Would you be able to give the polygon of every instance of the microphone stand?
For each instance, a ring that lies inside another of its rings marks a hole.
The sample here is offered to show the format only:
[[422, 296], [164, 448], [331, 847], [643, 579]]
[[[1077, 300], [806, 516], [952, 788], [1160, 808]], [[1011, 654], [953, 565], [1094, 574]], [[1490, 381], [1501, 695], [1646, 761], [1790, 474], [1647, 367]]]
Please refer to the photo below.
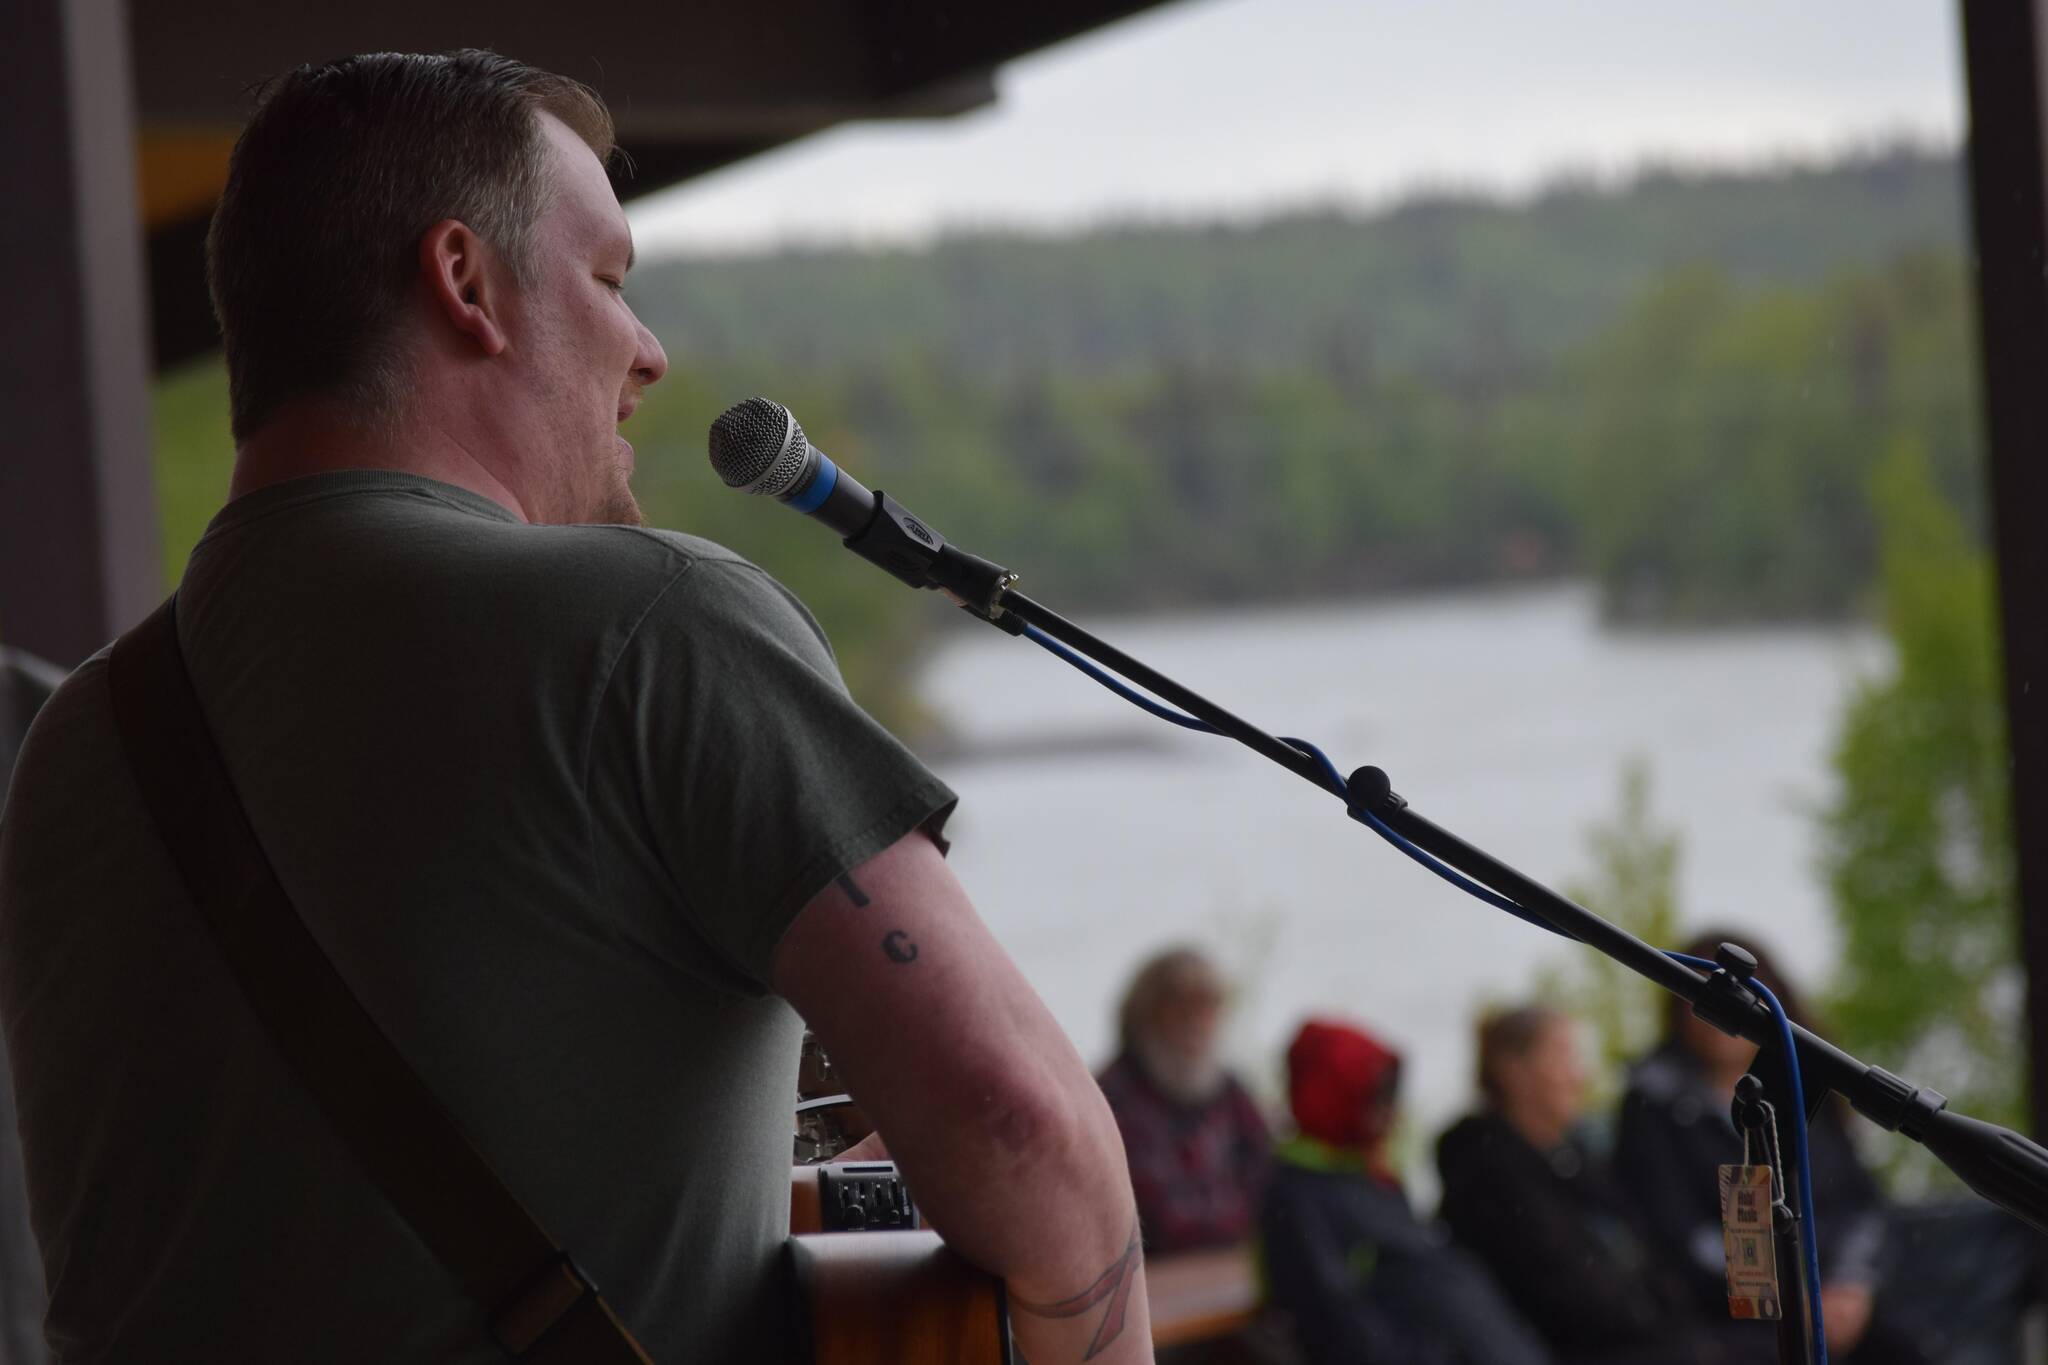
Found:
[[[1481, 884], [1564, 936], [1594, 948], [1691, 1004], [1693, 1013], [1721, 1030], [1759, 1044], [1753, 1071], [1764, 1100], [1786, 1115], [1802, 1102], [1784, 1062], [1776, 1016], [1747, 983], [1756, 966], [1753, 957], [1734, 945], [1723, 945], [1711, 974], [1690, 968], [1427, 819], [1396, 792], [1383, 769], [1365, 765], [1344, 781], [1346, 799], [1434, 858]], [[1249, 723], [1015, 590], [1016, 573], [948, 543], [881, 490], [874, 491], [875, 513], [843, 544], [914, 587], [941, 589], [971, 615], [1014, 636], [1029, 626], [1145, 689], [1328, 793], [1330, 780], [1317, 758]], [[2048, 1235], [2048, 1150], [2016, 1132], [1949, 1111], [1946, 1097], [1861, 1061], [1795, 1022], [1791, 1029], [1809, 1119], [1830, 1092], [1842, 1095], [1866, 1119], [1921, 1143], [1976, 1193]], [[1796, 1215], [1774, 1220], [1782, 1283], [1788, 1265], [1797, 1291], [1785, 1293], [1778, 1346], [1782, 1361], [1814, 1360], [1802, 1251], [1813, 1230], [1800, 1228]], [[1799, 1207], [1796, 1163], [1785, 1161], [1787, 1214]]]
[[[1360, 767], [1346, 783], [1352, 799], [1419, 847], [1525, 908], [1568, 936], [1613, 958], [1659, 986], [1687, 1000], [1699, 1016], [1728, 1033], [1748, 1038], [1769, 1054], [1776, 1039], [1776, 1022], [1766, 1006], [1727, 969], [1710, 974], [1695, 971], [1430, 821], [1392, 789], [1386, 773], [1375, 767]], [[1948, 1111], [1945, 1097], [1859, 1060], [1795, 1022], [1793, 1029], [1810, 1114], [1829, 1090], [1839, 1094], [1879, 1126], [1919, 1141], [1978, 1193], [2048, 1235], [2048, 1151], [2017, 1133]], [[1321, 768], [1312, 758], [1140, 662], [1013, 589], [1004, 588], [995, 602], [1002, 612], [1046, 633], [1325, 790]], [[1761, 1075], [1768, 1092], [1779, 1078]]]
[[[1803, 1269], [1805, 1262], [1798, 1214], [1797, 1171], [1782, 1159], [1765, 1085], [1753, 1072], [1738, 1079], [1731, 1105], [1731, 1118], [1744, 1136], [1745, 1160], [1752, 1146], [1762, 1148], [1771, 1167], [1786, 1177], [1788, 1187], [1775, 1191], [1770, 1211], [1774, 1260], [1779, 1268], [1792, 1267], [1799, 1276], [1789, 1300], [1781, 1283], [1776, 1338], [1779, 1361], [1809, 1360], [1812, 1352], [1811, 1305], [1805, 1292]], [[1744, 960], [1754, 969], [1754, 959], [1732, 945], [1724, 945], [1717, 958], [1732, 974]]]
[[[1691, 1004], [1694, 1013], [1724, 1031], [1760, 1045], [1754, 1072], [1765, 1100], [1787, 1115], [1800, 1103], [1778, 1051], [1780, 1039], [1775, 1017], [1746, 983], [1756, 964], [1749, 954], [1726, 944], [1712, 974], [1694, 970], [1431, 821], [1394, 790], [1385, 771], [1368, 765], [1352, 772], [1346, 785], [1350, 803], [1371, 813], [1419, 848], [1510, 900], [1564, 935], [1605, 954]], [[1809, 1118], [1831, 1091], [1841, 1095], [1871, 1122], [1920, 1142], [1979, 1195], [2048, 1235], [2048, 1151], [2016, 1132], [1951, 1112], [1944, 1096], [1862, 1062], [1796, 1022], [1792, 1029]], [[1324, 770], [1314, 758], [1133, 658], [1013, 588], [1015, 574], [946, 545], [938, 553], [924, 585], [944, 588], [967, 612], [1016, 636], [1028, 624], [1322, 789], [1329, 790]], [[1779, 1359], [1811, 1361], [1813, 1348], [1802, 1256], [1807, 1231], [1781, 1214], [1776, 1230], [1785, 1309], [1779, 1332]], [[1780, 1193], [1788, 1212], [1798, 1207], [1795, 1164], [1785, 1161], [1787, 1188]]]

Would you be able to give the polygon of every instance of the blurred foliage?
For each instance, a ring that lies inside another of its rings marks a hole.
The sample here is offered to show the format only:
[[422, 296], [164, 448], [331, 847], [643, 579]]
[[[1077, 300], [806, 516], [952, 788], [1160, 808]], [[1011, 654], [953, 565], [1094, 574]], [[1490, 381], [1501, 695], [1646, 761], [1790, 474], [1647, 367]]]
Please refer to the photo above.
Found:
[[[1832, 756], [1839, 788], [1822, 815], [1823, 864], [1842, 945], [1822, 1014], [1832, 1035], [1854, 1054], [1944, 1092], [1963, 1113], [2024, 1130], [2023, 969], [2018, 957], [2016, 887], [2008, 809], [2008, 769], [1992, 566], [1916, 435], [1902, 431], [1867, 476], [1880, 562], [1877, 595], [1895, 659], [1887, 673], [1859, 682], [1845, 707]], [[1619, 810], [1586, 834], [1594, 874], [1566, 886], [1567, 893], [1648, 942], [1667, 946], [1679, 941], [1676, 884], [1681, 842], [1651, 814], [1649, 768], [1634, 759], [1624, 767]], [[1537, 979], [1541, 997], [1591, 1023], [1602, 1063], [1595, 1080], [1611, 1090], [1621, 1065], [1647, 1052], [1661, 1032], [1663, 995], [1600, 954], [1580, 951]], [[1954, 1183], [1922, 1147], [1892, 1140], [1869, 1148], [1895, 1192], [1915, 1193]]]
[[1013, 379], [1042, 372], [1082, 379], [1122, 370], [1319, 372], [1351, 387], [1374, 376], [1416, 376], [1478, 390], [1547, 369], [1596, 337], [1676, 265], [1709, 265], [1745, 290], [1804, 286], [1914, 250], [1960, 251], [1963, 242], [1962, 175], [1953, 154], [1901, 145], [1825, 164], [1723, 173], [1650, 171], [1610, 185], [1565, 179], [1520, 200], [1428, 192], [1372, 214], [1331, 208], [1220, 224], [1111, 223], [1079, 235], [986, 231], [947, 234], [929, 247], [804, 249], [643, 265], [631, 284], [635, 305], [681, 363], [755, 363], [786, 374], [834, 370], [861, 356], [940, 358], [971, 379]]
[[[950, 537], [1025, 571], [1027, 589], [1056, 605], [1131, 610], [1174, 604], [1368, 592], [1591, 571], [1613, 618], [1650, 624], [1841, 617], [1868, 606], [1878, 538], [1866, 488], [1878, 451], [1905, 435], [1929, 449], [1942, 487], [1962, 506], [1979, 468], [1966, 281], [1956, 258], [1912, 255], [1806, 287], [1750, 293], [1706, 267], [1675, 272], [1590, 344], [1542, 374], [1484, 387], [1413, 374], [1347, 379], [1312, 367], [1282, 372], [1176, 360], [1094, 374], [1047, 368], [1000, 378], [972, 375], [949, 356], [863, 355], [812, 370], [709, 361], [652, 392], [636, 437], [645, 467], [686, 483], [702, 463], [702, 430], [724, 400], [762, 389], [792, 406], [816, 442], [870, 483], [888, 485]], [[691, 511], [725, 517], [692, 494]]]
[[[1560, 184], [1518, 205], [1438, 195], [1371, 216], [1300, 213], [1237, 226], [1121, 226], [1061, 238], [991, 233], [950, 236], [922, 250], [805, 250], [644, 266], [632, 300], [684, 370], [733, 399], [757, 388], [792, 404], [815, 438], [871, 483], [887, 481], [951, 537], [1024, 570], [1027, 589], [1056, 604], [1102, 609], [1367, 592], [1591, 571], [1613, 618], [1645, 623], [1838, 617], [1867, 606], [1877, 540], [1864, 490], [1872, 459], [1902, 429], [1923, 439], [1952, 494], [1974, 487], [1976, 436], [1957, 165], [1951, 156], [1897, 149], [1824, 167], [1724, 175], [1648, 174], [1616, 187]], [[653, 453], [693, 465], [700, 460], [695, 410], [685, 444]]]
[[1837, 617], [1865, 604], [1878, 564], [1878, 525], [1867, 491], [1878, 460], [1894, 442], [1910, 439], [1929, 454], [1936, 489], [1954, 506], [1974, 508], [1981, 467], [1967, 283], [1959, 259], [1915, 254], [1808, 289], [1740, 294], [1722, 274], [1690, 269], [1667, 281], [1581, 359], [1575, 390], [1585, 399], [1580, 500], [1587, 563], [1601, 584], [1610, 615], [1644, 622]]
[[[1619, 804], [1613, 817], [1593, 823], [1585, 834], [1592, 874], [1564, 883], [1563, 894], [1649, 944], [1668, 948], [1680, 942], [1677, 879], [1682, 849], [1679, 833], [1658, 820], [1652, 811], [1652, 771], [1647, 759], [1634, 755], [1621, 766]], [[1662, 1036], [1666, 994], [1632, 970], [1595, 949], [1574, 946], [1567, 961], [1538, 975], [1537, 995], [1543, 1000], [1590, 1025], [1595, 1048], [1591, 1069], [1595, 1100], [1604, 1104], [1618, 1098], [1625, 1069], [1653, 1048]]]
[[224, 366], [218, 359], [188, 366], [159, 378], [152, 392], [154, 460], [167, 591], [176, 584], [193, 547], [225, 499], [234, 458]]
[[[634, 275], [631, 301], [670, 348], [672, 367], [630, 426], [649, 518], [727, 542], [789, 583], [823, 620], [858, 696], [915, 731], [907, 683], [922, 636], [965, 618], [893, 585], [796, 518], [725, 491], [706, 469], [703, 434], [720, 409], [753, 391], [787, 402], [816, 442], [872, 487], [887, 487], [954, 540], [1022, 571], [1026, 592], [1075, 611], [1324, 596], [1591, 572], [1614, 618], [1643, 623], [1838, 616], [1867, 607], [1878, 550], [1867, 485], [1875, 455], [1905, 437], [1927, 449], [1938, 485], [1963, 507], [1976, 470], [1976, 435], [1955, 159], [1898, 149], [1825, 167], [1720, 175], [1647, 174], [1620, 186], [1558, 185], [1518, 205], [1438, 196], [1372, 216], [1300, 214], [1232, 227], [1124, 226], [1059, 238], [988, 234], [945, 238], [921, 251], [796, 250], [761, 258], [650, 262]], [[170, 563], [179, 564], [226, 481], [225, 415], [217, 364], [167, 378], [157, 405]]]
[[[2018, 960], [2016, 892], [2008, 809], [2008, 766], [1991, 565], [1935, 486], [1931, 464], [1922, 446], [1905, 438], [1895, 442], [1873, 479], [1882, 532], [1882, 614], [1897, 657], [1888, 675], [1863, 682], [1847, 706], [1834, 751], [1840, 789], [1825, 817], [1825, 864], [1843, 942], [1829, 1013], [1847, 1046], [1867, 1060], [1948, 1094], [1961, 1112], [2024, 1130], [2023, 970]], [[1920, 1148], [1901, 1143], [1887, 1157], [1908, 1185], [1924, 1182], [1934, 1165]]]

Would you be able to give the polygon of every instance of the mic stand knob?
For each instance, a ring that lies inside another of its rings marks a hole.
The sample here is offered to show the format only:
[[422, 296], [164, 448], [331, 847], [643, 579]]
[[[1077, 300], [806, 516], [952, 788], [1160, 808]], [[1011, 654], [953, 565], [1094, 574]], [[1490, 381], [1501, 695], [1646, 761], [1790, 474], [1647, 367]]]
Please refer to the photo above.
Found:
[[944, 544], [925, 570], [926, 585], [940, 589], [965, 610], [1016, 635], [1022, 632], [1024, 623], [1005, 611], [1001, 598], [1018, 580], [1019, 575], [1004, 567], [960, 549], [957, 545]]

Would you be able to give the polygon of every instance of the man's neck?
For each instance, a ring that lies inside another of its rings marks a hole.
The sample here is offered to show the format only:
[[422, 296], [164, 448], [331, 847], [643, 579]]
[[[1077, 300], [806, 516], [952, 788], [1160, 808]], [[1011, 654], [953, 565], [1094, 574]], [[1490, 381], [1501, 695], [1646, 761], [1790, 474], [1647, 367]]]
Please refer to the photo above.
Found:
[[460, 487], [497, 503], [523, 520], [533, 520], [530, 510], [495, 472], [446, 430], [430, 425], [403, 424], [388, 431], [374, 431], [344, 423], [316, 410], [292, 409], [277, 417], [239, 445], [229, 489], [230, 501], [280, 481], [356, 468], [405, 472]]

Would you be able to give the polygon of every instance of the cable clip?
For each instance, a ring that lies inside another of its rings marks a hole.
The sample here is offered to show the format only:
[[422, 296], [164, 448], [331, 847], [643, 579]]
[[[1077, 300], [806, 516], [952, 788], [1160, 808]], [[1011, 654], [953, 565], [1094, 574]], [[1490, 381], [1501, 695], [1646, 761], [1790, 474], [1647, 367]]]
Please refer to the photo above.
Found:
[[1378, 814], [1405, 809], [1409, 803], [1391, 789], [1391, 781], [1387, 773], [1379, 767], [1366, 765], [1352, 771], [1346, 783], [1347, 800], [1352, 809]]
[[1738, 1037], [1746, 1037], [1745, 1026], [1751, 1023], [1760, 1004], [1758, 996], [1748, 988], [1758, 968], [1757, 958], [1737, 944], [1723, 942], [1715, 951], [1714, 960], [1719, 969], [1710, 976], [1702, 993], [1693, 1003], [1693, 1014], [1723, 1032]]

